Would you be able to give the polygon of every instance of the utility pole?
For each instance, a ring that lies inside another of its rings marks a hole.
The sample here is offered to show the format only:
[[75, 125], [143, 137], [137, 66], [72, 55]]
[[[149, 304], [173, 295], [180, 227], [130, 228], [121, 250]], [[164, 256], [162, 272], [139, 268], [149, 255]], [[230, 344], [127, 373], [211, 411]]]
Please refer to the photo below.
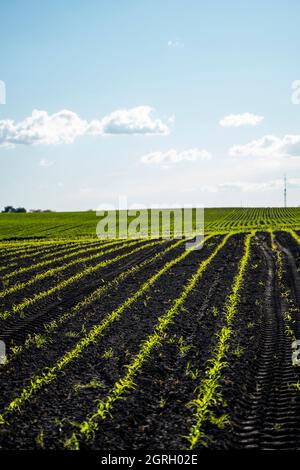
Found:
[[286, 175], [284, 175], [284, 206], [286, 209], [287, 205], [287, 184]]

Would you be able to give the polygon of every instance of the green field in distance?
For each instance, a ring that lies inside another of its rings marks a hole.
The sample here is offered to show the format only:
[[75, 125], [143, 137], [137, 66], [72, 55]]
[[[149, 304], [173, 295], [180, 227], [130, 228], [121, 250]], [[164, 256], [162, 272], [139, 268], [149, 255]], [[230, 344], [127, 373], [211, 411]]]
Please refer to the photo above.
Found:
[[[96, 227], [101, 218], [96, 216], [96, 212], [92, 211], [85, 212], [67, 212], [4, 214], [0, 214], [0, 240], [27, 239], [46, 239], [65, 238], [69, 239], [81, 237], [86, 238], [96, 237]], [[205, 232], [213, 232], [246, 231], [254, 229], [263, 231], [271, 228], [277, 230], [287, 228], [300, 229], [300, 208], [209, 208], [204, 210], [204, 224]], [[145, 223], [148, 219], [148, 210], [141, 210], [141, 216]], [[120, 220], [126, 218], [126, 211], [121, 211], [117, 214]], [[131, 222], [135, 217], [130, 217]], [[141, 235], [145, 236], [144, 231]]]

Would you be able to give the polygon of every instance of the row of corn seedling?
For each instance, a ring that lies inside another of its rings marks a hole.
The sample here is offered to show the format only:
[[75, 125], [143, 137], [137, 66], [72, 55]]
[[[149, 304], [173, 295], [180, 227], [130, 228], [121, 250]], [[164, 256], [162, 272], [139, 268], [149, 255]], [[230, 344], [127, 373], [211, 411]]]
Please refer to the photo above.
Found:
[[114, 263], [116, 263], [142, 250], [150, 247], [155, 245], [160, 242], [154, 241], [156, 242], [145, 243], [132, 250], [126, 252], [110, 259], [102, 261], [94, 265], [88, 267], [70, 277], [67, 278], [59, 282], [52, 287], [43, 291], [38, 292], [31, 297], [25, 298], [19, 303], [13, 304], [11, 309], [0, 312], [0, 320], [5, 320], [13, 314], [13, 315], [17, 314], [22, 315], [24, 314], [24, 309], [28, 308], [37, 302], [59, 292], [75, 283], [92, 274]]
[[[131, 266], [103, 285], [98, 287], [82, 300], [78, 302], [69, 310], [61, 315], [55, 320], [50, 321], [44, 324], [43, 328], [44, 332], [28, 335], [23, 344], [13, 346], [11, 349], [12, 356], [6, 361], [6, 365], [16, 355], [22, 352], [31, 345], [34, 345], [39, 348], [47, 344], [49, 340], [51, 332], [56, 332], [57, 329], [68, 321], [75, 317], [81, 310], [91, 305], [96, 300], [98, 300], [111, 289], [116, 287], [129, 276], [135, 274], [148, 265], [152, 264], [172, 250], [184, 243], [187, 241], [183, 239], [178, 241], [152, 256], [135, 265]], [[90, 316], [95, 315], [94, 311], [88, 314]]]
[[205, 377], [200, 386], [196, 398], [188, 404], [195, 410], [193, 416], [193, 423], [189, 431], [187, 438], [189, 444], [189, 448], [192, 449], [201, 441], [203, 445], [205, 436], [203, 430], [203, 426], [207, 421], [216, 422], [213, 415], [213, 407], [220, 402], [222, 402], [221, 385], [222, 371], [228, 365], [226, 360], [231, 338], [233, 333], [232, 324], [234, 319], [238, 312], [238, 308], [240, 297], [240, 292], [244, 281], [246, 270], [250, 257], [250, 250], [251, 242], [254, 232], [245, 236], [243, 256], [240, 260], [237, 273], [234, 278], [230, 293], [224, 304], [223, 310], [224, 326], [216, 334], [217, 342], [212, 354], [211, 358], [208, 362], [208, 366], [205, 372]]
[[71, 436], [65, 443], [66, 447], [78, 448], [78, 438], [79, 436], [85, 440], [90, 440], [94, 438], [102, 421], [106, 420], [112, 414], [112, 409], [116, 402], [123, 398], [126, 393], [135, 387], [135, 381], [142, 368], [149, 360], [154, 351], [162, 345], [165, 339], [168, 328], [175, 320], [178, 314], [184, 307], [186, 300], [201, 278], [206, 269], [226, 243], [231, 234], [227, 234], [211, 254], [203, 261], [201, 261], [196, 271], [191, 277], [185, 286], [179, 297], [175, 299], [171, 307], [159, 317], [153, 331], [142, 343], [139, 350], [130, 363], [125, 367], [127, 371], [123, 377], [117, 380], [105, 399], [98, 401], [97, 409], [79, 425], [79, 432]]
[[[94, 325], [77, 343], [71, 350], [62, 355], [54, 365], [45, 368], [41, 373], [30, 378], [29, 383], [21, 392], [19, 396], [15, 397], [6, 407], [0, 415], [0, 424], [6, 424], [9, 416], [21, 410], [28, 400], [29, 400], [45, 387], [58, 378], [59, 374], [63, 372], [69, 365], [80, 358], [85, 351], [97, 341], [101, 337], [105, 330], [115, 322], [120, 320], [123, 313], [127, 310], [146, 293], [150, 290], [155, 283], [165, 274], [182, 261], [191, 253], [192, 249], [187, 249], [181, 254], [167, 263], [153, 275], [143, 283], [135, 293], [131, 295], [118, 307], [106, 315], [99, 324]], [[202, 240], [198, 245], [202, 245]]]

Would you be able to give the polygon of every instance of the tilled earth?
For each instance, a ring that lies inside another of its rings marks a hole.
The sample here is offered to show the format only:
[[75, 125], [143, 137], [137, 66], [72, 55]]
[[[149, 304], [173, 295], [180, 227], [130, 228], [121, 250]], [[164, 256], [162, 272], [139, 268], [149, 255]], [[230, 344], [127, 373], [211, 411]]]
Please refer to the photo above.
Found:
[[[300, 286], [299, 282], [300, 252], [298, 242], [287, 232], [277, 232], [274, 238], [282, 257], [284, 290], [278, 279], [278, 266], [269, 233], [257, 233], [251, 241], [251, 256], [239, 297], [238, 312], [233, 321], [233, 331], [226, 360], [227, 366], [222, 371], [220, 385], [222, 399], [213, 404], [213, 417], [205, 422], [199, 448], [226, 449], [300, 449], [300, 369], [292, 363], [292, 333], [300, 341]], [[134, 386], [116, 403], [91, 440], [79, 440], [80, 448], [111, 450], [134, 449], [187, 449], [188, 443], [186, 437], [194, 421], [194, 408], [189, 405], [197, 396], [224, 323], [223, 307], [230, 294], [243, 252], [246, 234], [233, 234], [208, 265], [176, 316], [166, 330], [163, 340], [146, 360], [134, 380]], [[140, 242], [141, 250], [94, 272], [25, 308], [21, 315], [13, 313], [13, 305], [52, 287], [87, 267], [97, 264], [100, 260], [91, 260], [87, 265], [79, 259], [102, 250], [94, 243], [53, 246], [53, 263], [47, 264], [45, 270], [61, 266], [56, 258], [70, 252], [69, 261], [78, 260], [76, 264], [56, 276], [46, 278], [0, 299], [1, 311], [9, 310], [11, 315], [0, 323], [0, 339], [6, 342], [8, 362], [0, 367], [1, 387], [0, 414], [29, 387], [33, 378], [48, 370], [64, 355], [71, 351], [96, 326], [137, 292], [145, 282], [165, 267], [168, 262], [185, 253], [185, 244], [180, 244], [165, 252], [177, 241], [167, 241], [147, 247], [148, 242]], [[80, 423], [96, 411], [100, 400], [105, 400], [116, 382], [126, 374], [127, 366], [138, 353], [142, 344], [153, 332], [159, 317], [171, 308], [202, 262], [211, 255], [223, 239], [224, 235], [216, 235], [206, 241], [202, 249], [193, 251], [165, 272], [133, 302], [122, 311], [122, 315], [106, 327], [101, 335], [51, 381], [35, 392], [0, 424], [0, 449], [64, 449], [70, 436], [78, 431]], [[50, 258], [49, 247], [37, 248], [27, 251], [25, 257], [14, 255], [13, 250], [0, 256], [0, 275], [3, 292], [8, 287], [4, 276], [21, 266], [34, 268], [10, 280], [9, 287], [16, 282], [27, 282], [40, 271], [33, 265]], [[97, 289], [107, 285], [105, 292], [79, 309], [61, 324], [58, 320]], [[132, 250], [139, 245], [116, 246], [115, 251], [103, 256], [101, 260], [109, 260]], [[75, 255], [84, 246], [94, 249], [86, 255]], [[131, 271], [116, 283], [107, 284], [126, 271]], [[217, 418], [227, 416], [223, 426], [217, 425]], [[57, 322], [52, 330], [44, 326], [51, 322]], [[40, 340], [30, 342], [34, 335], [41, 335]], [[18, 352], [16, 346], [23, 346]]]

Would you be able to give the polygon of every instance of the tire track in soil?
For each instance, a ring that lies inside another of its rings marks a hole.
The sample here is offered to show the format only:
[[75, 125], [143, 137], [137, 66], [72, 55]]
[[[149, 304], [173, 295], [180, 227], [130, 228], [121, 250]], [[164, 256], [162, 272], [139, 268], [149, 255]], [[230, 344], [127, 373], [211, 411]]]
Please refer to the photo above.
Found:
[[[284, 307], [277, 284], [275, 272], [276, 267], [273, 253], [265, 241], [260, 244], [267, 266], [267, 275], [264, 305], [264, 316], [259, 347], [257, 354], [258, 358], [255, 366], [248, 373], [244, 395], [238, 401], [242, 415], [233, 417], [233, 427], [229, 444], [229, 448], [243, 449], [282, 450], [292, 450], [299, 449], [300, 437], [300, 410], [299, 393], [290, 387], [291, 383], [296, 383], [299, 379], [299, 370], [292, 365], [292, 359], [291, 338], [286, 335], [283, 315]], [[286, 256], [288, 275], [291, 279], [299, 300], [299, 278], [292, 255], [287, 248], [282, 248]], [[295, 332], [299, 340], [299, 319], [296, 324]]]
[[291, 256], [292, 254], [292, 264], [296, 264], [296, 268], [300, 270], [300, 245], [290, 233], [281, 231], [282, 232], [277, 232], [275, 233], [276, 237], [276, 241], [282, 245], [280, 246], [288, 246], [288, 250], [290, 254]]
[[[279, 249], [283, 252], [284, 256], [283, 260], [284, 264], [284, 270], [289, 273], [288, 283], [291, 290], [297, 306], [300, 306], [300, 279], [298, 269], [295, 258], [290, 249], [290, 247], [283, 246], [277, 239], [276, 241], [277, 245]], [[295, 324], [295, 328], [296, 328], [295, 332], [297, 339], [300, 339], [300, 320]], [[298, 252], [299, 255], [299, 249]]]

